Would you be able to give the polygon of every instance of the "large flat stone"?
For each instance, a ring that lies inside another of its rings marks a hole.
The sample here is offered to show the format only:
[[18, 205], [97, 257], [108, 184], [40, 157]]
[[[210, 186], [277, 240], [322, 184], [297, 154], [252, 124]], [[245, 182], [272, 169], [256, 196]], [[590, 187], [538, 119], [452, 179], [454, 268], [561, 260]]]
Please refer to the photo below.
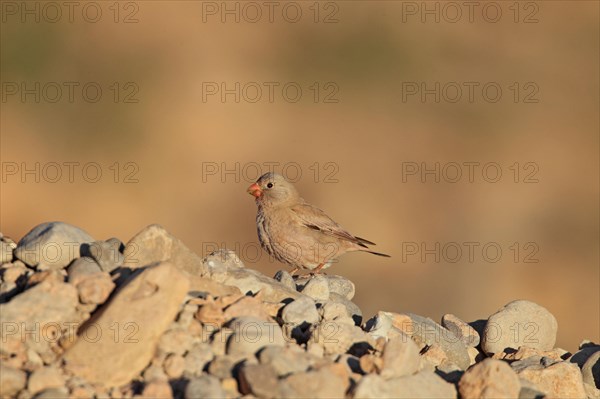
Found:
[[90, 382], [110, 386], [118, 386], [126, 383], [137, 376], [148, 364], [155, 352], [159, 339], [177, 315], [180, 305], [185, 297], [189, 287], [189, 283], [184, 273], [171, 263], [162, 263], [143, 270], [133, 276], [98, 312], [99, 316], [89, 320], [79, 333], [79, 338], [64, 356], [67, 369], [76, 375], [84, 378]]

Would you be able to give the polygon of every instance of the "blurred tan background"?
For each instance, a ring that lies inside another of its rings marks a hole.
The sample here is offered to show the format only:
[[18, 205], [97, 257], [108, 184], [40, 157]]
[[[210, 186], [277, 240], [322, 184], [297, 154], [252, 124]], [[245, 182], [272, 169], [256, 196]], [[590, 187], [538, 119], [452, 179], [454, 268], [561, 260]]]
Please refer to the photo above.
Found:
[[[2, 175], [0, 231], [16, 240], [42, 221], [61, 220], [82, 227], [98, 240], [116, 236], [125, 242], [147, 224], [160, 223], [200, 255], [218, 246], [236, 249], [248, 266], [272, 276], [281, 266], [257, 250], [254, 201], [245, 191], [260, 167], [264, 173], [270, 166], [294, 180], [305, 198], [325, 210], [354, 234], [377, 242], [376, 250], [392, 254], [391, 260], [358, 253], [345, 256], [329, 272], [350, 278], [358, 285], [355, 300], [368, 318], [378, 310], [419, 313], [437, 319], [450, 312], [468, 321], [486, 317], [512, 299], [530, 299], [548, 308], [559, 320], [558, 346], [573, 351], [582, 339], [600, 340], [599, 203], [599, 3], [580, 1], [478, 3], [471, 16], [461, 2], [427, 2], [431, 15], [420, 2], [314, 2], [275, 3], [271, 20], [264, 2], [136, 1], [132, 2], [77, 3], [71, 18], [64, 4], [61, 17], [44, 3], [28, 2], [34, 14], [27, 14], [20, 3], [3, 1], [1, 35], [1, 143]], [[433, 168], [438, 161], [441, 175], [406, 174], [411, 166]], [[431, 250], [439, 242], [439, 262], [432, 253], [422, 258], [421, 243]], [[422, 83], [439, 94], [409, 94]], [[464, 162], [479, 162], [470, 183]], [[221, 82], [240, 94], [221, 96]], [[475, 242], [474, 259], [468, 259], [468, 242]], [[457, 164], [462, 165], [463, 176], [453, 183]], [[455, 87], [462, 87], [462, 98], [454, 103]], [[473, 100], [464, 82], [474, 82]], [[502, 97], [494, 103], [495, 87], [502, 89]], [[103, 91], [97, 102], [92, 102], [97, 86]], [[503, 173], [499, 181], [492, 183], [497, 168]], [[56, 85], [62, 87], [62, 96], [56, 103]], [[303, 93], [292, 103], [298, 86]], [[483, 164], [495, 166], [482, 174]], [[75, 89], [71, 102], [68, 85]], [[456, 245], [464, 250], [457, 259]]]

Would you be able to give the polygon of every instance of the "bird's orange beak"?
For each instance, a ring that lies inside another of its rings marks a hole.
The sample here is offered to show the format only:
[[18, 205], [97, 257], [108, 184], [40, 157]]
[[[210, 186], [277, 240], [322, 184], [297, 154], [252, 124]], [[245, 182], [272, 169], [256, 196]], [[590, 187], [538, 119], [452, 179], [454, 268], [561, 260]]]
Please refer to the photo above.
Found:
[[247, 192], [252, 195], [256, 198], [258, 198], [262, 195], [262, 191], [257, 183], [254, 183], [248, 187]]

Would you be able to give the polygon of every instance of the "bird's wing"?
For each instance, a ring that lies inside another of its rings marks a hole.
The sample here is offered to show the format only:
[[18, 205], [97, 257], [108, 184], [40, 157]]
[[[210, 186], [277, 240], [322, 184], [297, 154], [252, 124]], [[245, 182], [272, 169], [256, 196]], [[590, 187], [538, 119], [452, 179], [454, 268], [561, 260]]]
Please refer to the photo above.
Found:
[[362, 247], [368, 248], [365, 244], [374, 244], [369, 241], [354, 236], [347, 231], [323, 212], [322, 210], [306, 203], [300, 203], [291, 207], [292, 214], [297, 218], [298, 222], [308, 228], [319, 231], [325, 234], [354, 243]]

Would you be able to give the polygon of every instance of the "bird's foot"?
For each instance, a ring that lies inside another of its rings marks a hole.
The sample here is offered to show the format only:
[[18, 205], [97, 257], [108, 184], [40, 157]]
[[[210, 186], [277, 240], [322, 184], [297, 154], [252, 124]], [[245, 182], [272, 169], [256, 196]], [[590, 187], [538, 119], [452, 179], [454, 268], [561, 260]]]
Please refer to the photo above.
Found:
[[326, 275], [326, 273], [322, 272], [322, 270], [326, 263], [321, 263], [310, 273], [311, 277], [312, 278], [313, 278], [317, 275], [321, 274]]

